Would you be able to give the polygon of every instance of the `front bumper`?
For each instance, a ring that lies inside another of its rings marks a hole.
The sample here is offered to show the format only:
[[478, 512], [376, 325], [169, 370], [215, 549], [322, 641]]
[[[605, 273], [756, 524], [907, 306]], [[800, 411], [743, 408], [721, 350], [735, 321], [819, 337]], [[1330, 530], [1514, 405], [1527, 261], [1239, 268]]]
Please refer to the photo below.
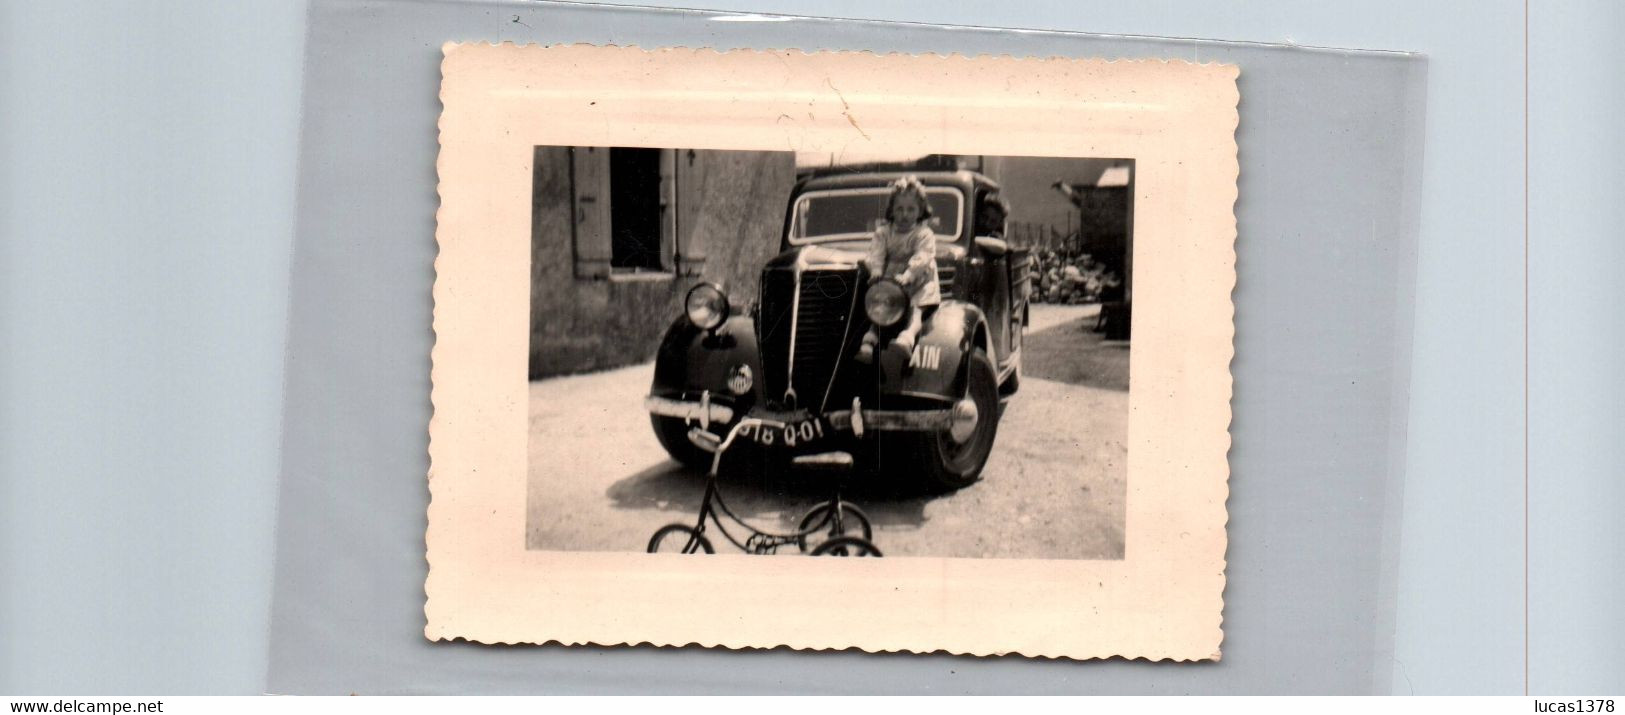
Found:
[[[917, 410], [880, 410], [863, 408], [860, 402], [854, 398], [851, 409], [835, 410], [822, 415], [832, 427], [862, 437], [866, 431], [893, 431], [930, 432], [948, 429], [952, 422], [953, 410], [948, 408]], [[708, 430], [712, 423], [727, 424], [733, 421], [736, 412], [733, 408], [711, 402], [708, 393], [703, 393], [700, 400], [679, 400], [654, 396], [645, 397], [644, 405], [652, 415], [680, 418], [697, 423]], [[773, 423], [792, 424], [816, 416], [808, 410], [777, 412], [764, 409], [755, 409], [748, 416]]]
[[729, 406], [711, 403], [708, 392], [704, 392], [700, 401], [677, 400], [653, 396], [646, 397], [644, 403], [646, 409], [653, 415], [680, 418], [693, 422], [699, 422], [701, 426], [708, 429], [711, 423], [727, 424], [733, 420], [734, 410]]

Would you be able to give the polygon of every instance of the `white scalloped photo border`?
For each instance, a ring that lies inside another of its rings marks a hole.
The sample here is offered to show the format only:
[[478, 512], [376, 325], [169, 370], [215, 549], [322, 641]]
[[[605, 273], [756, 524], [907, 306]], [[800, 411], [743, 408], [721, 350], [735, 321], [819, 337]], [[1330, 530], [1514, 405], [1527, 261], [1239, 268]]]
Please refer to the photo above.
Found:
[[[1231, 383], [1239, 71], [1235, 66], [1178, 61], [823, 52], [452, 43], [444, 47], [433, 350], [425, 635], [431, 639], [481, 642], [821, 649], [1197, 661], [1219, 659], [1222, 630]], [[1120, 561], [920, 558], [818, 559], [526, 551], [527, 387], [532, 147], [539, 145], [688, 147], [718, 149], [857, 151], [1132, 158], [1136, 161], [1134, 349], [1131, 356], [1125, 558]]]

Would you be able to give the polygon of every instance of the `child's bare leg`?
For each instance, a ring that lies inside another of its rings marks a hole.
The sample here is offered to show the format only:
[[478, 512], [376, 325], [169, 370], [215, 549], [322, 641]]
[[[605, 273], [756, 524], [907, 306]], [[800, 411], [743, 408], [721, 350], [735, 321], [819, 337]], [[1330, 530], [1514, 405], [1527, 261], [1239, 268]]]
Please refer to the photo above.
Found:
[[893, 341], [907, 352], [912, 353], [918, 335], [922, 327], [922, 309], [916, 306], [911, 309], [908, 323]]
[[855, 359], [862, 363], [868, 363], [873, 360], [874, 354], [879, 341], [878, 334], [876, 328], [871, 326], [862, 339], [859, 351]]

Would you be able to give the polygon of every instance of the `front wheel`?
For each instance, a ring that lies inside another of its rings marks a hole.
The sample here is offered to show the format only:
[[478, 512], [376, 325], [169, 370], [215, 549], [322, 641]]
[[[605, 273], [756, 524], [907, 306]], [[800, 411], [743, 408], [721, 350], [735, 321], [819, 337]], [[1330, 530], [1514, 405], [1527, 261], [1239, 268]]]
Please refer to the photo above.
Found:
[[661, 528], [651, 538], [647, 547], [647, 553], [715, 554], [710, 541], [694, 527], [684, 524], [672, 524]]
[[916, 473], [923, 489], [935, 493], [951, 491], [966, 487], [979, 479], [994, 444], [1000, 415], [1000, 404], [996, 374], [992, 364], [982, 349], [976, 348], [966, 358], [965, 393], [955, 407], [956, 419], [954, 427], [932, 433], [922, 433], [899, 436], [904, 448], [890, 451], [897, 468]]

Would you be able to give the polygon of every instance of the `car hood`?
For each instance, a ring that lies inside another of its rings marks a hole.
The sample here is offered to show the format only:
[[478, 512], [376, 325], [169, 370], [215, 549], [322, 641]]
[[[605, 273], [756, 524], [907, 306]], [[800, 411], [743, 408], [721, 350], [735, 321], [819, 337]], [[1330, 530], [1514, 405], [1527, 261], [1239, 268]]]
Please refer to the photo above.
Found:
[[[770, 269], [795, 267], [799, 262], [803, 270], [810, 268], [827, 268], [856, 267], [861, 264], [868, 250], [868, 241], [844, 241], [794, 247], [769, 260], [765, 267]], [[946, 260], [951, 264], [964, 256], [965, 248], [955, 243], [938, 243], [937, 252], [939, 263]]]
[[798, 246], [784, 252], [769, 260], [765, 267], [770, 269], [799, 268], [803, 270], [821, 268], [857, 268], [861, 263], [867, 247], [867, 242], [843, 242], [833, 244]]

